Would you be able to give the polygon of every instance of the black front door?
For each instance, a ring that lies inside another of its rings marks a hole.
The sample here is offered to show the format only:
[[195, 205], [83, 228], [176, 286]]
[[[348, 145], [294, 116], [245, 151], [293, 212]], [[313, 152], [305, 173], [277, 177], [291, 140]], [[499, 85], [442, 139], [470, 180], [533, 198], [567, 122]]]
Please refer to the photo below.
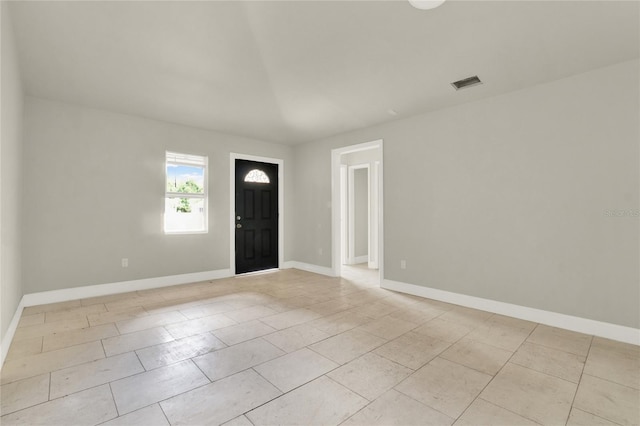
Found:
[[236, 274], [275, 268], [278, 266], [278, 164], [273, 164], [237, 159], [235, 165], [235, 224], [236, 228], [235, 237]]

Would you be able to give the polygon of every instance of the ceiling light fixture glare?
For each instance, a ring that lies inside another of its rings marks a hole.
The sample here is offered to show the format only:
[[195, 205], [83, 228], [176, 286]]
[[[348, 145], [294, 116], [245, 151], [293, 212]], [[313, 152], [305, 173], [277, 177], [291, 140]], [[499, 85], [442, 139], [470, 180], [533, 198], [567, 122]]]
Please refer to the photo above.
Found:
[[409, 0], [409, 3], [414, 7], [418, 9], [425, 10], [433, 9], [441, 5], [446, 1], [444, 0]]

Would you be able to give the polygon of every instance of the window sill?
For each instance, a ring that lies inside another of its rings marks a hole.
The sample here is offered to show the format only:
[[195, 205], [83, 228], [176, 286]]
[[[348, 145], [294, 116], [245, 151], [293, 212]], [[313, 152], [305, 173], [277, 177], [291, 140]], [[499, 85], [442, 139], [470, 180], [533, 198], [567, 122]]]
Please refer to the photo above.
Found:
[[207, 234], [209, 230], [202, 230], [200, 231], [164, 231], [165, 236], [166, 235], [182, 235], [201, 234]]

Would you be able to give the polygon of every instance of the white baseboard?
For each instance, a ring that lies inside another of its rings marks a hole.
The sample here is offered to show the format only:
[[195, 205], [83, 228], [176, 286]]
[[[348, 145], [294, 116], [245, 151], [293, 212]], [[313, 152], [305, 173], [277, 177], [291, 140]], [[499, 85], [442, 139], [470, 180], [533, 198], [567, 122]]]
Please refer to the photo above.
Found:
[[[547, 325], [633, 344], [640, 345], [640, 330], [634, 328], [577, 317], [553, 312], [486, 299], [384, 279], [380, 287], [387, 289], [500, 314]], [[24, 307], [79, 299], [169, 286], [229, 277], [232, 276], [230, 269], [218, 270], [128, 281], [35, 293], [24, 295], [19, 304], [0, 346], [0, 369], [4, 362], [18, 325]], [[331, 268], [295, 261], [286, 261], [282, 269], [294, 268], [331, 277], [335, 276]]]
[[454, 304], [486, 311], [569, 330], [601, 337], [636, 345], [640, 345], [640, 329], [634, 328], [583, 318], [507, 303], [471, 296], [385, 279], [380, 286], [387, 289]]
[[369, 259], [368, 255], [364, 255], [362, 256], [350, 257], [346, 259], [346, 265], [355, 265], [363, 263], [368, 263]]
[[55, 303], [67, 301], [134, 291], [150, 289], [223, 278], [230, 277], [232, 272], [228, 269], [218, 270], [184, 274], [143, 279], [96, 285], [34, 293], [24, 295], [23, 299], [25, 307], [51, 303]]
[[303, 270], [309, 272], [315, 273], [332, 277], [335, 277], [335, 275], [332, 268], [325, 267], [307, 263], [295, 261], [288, 261], [284, 263], [283, 269], [288, 269], [293, 268]]
[[0, 344], [0, 371], [4, 363], [14, 336], [24, 308], [24, 296], [20, 301], [8, 328], [5, 335]]
[[18, 306], [8, 329], [0, 345], [1, 347], [0, 369], [3, 364], [18, 325], [24, 307], [102, 296], [133, 291], [150, 289], [230, 277], [232, 275], [230, 269], [217, 270], [135, 280], [56, 290], [27, 294], [23, 296]]
[[353, 259], [355, 265], [356, 264], [367, 263], [369, 259], [368, 255], [364, 255], [362, 256], [358, 256]]

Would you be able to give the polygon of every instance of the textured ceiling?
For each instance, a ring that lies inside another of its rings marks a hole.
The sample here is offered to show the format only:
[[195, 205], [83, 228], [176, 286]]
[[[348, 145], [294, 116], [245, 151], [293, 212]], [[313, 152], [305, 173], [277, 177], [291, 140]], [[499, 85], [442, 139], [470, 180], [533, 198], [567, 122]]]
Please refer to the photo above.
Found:
[[[300, 143], [518, 89], [639, 57], [639, 1], [450, 1], [431, 11], [416, 10], [404, 1], [273, 1], [77, 2], [15, 2], [10, 4], [25, 91], [31, 95], [287, 144]], [[478, 74], [485, 84], [457, 92], [449, 85], [452, 81]], [[397, 116], [389, 115], [390, 108], [398, 112]]]

